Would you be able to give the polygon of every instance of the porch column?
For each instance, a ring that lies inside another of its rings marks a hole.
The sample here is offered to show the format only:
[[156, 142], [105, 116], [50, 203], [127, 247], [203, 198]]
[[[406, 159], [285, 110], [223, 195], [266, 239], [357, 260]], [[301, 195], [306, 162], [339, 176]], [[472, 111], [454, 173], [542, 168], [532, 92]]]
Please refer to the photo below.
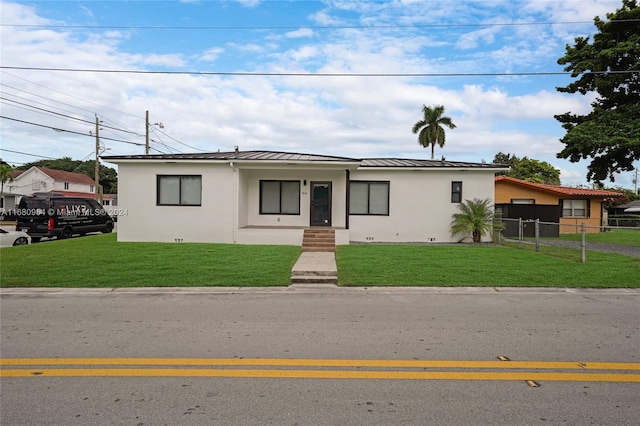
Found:
[[350, 204], [350, 170], [346, 169], [346, 204], [345, 202], [346, 210], [345, 225], [345, 229], [349, 229]]

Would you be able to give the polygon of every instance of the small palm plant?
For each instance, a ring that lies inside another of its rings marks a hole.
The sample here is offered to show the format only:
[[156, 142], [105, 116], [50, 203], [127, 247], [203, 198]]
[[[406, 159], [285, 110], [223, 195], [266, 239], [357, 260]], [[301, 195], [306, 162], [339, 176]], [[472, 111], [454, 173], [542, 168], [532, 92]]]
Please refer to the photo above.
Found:
[[465, 200], [465, 202], [459, 204], [460, 213], [454, 213], [450, 228], [452, 236], [462, 234], [461, 240], [470, 234], [474, 243], [481, 243], [483, 235], [490, 234], [494, 231], [495, 218], [492, 204], [490, 199], [474, 199], [472, 200]]

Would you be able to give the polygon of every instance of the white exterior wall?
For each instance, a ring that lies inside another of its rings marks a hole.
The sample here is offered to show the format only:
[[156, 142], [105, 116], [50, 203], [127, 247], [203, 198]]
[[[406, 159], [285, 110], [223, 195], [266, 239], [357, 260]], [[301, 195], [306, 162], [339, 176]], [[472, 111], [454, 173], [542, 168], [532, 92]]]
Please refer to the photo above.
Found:
[[[209, 242], [232, 243], [234, 214], [233, 183], [234, 172], [228, 164], [177, 163], [169, 164], [162, 162], [120, 163], [118, 169], [119, 173], [118, 186], [118, 210], [127, 212], [118, 217], [118, 241], [141, 241], [174, 242], [179, 238], [183, 242]], [[202, 175], [202, 195], [201, 206], [157, 206], [157, 175]]]
[[81, 183], [68, 182], [68, 188], [65, 188], [65, 181], [54, 181], [53, 184], [53, 191], [69, 191], [87, 193], [95, 193], [95, 189], [94, 185], [85, 184]]
[[[310, 195], [311, 182], [332, 182], [332, 227], [336, 229], [336, 244], [346, 244], [353, 242], [393, 243], [414, 242], [456, 242], [459, 238], [450, 236], [450, 225], [453, 214], [458, 212], [459, 203], [451, 203], [451, 185], [453, 181], [461, 181], [463, 185], [462, 200], [477, 198], [494, 200], [494, 172], [487, 170], [404, 169], [400, 168], [360, 169], [351, 172], [350, 179], [354, 181], [390, 181], [389, 216], [349, 215], [349, 230], [346, 229], [346, 172], [342, 169], [328, 169], [279, 166], [256, 168], [202, 161], [169, 163], [163, 162], [119, 163], [118, 209], [127, 213], [118, 217], [118, 241], [125, 241], [192, 242], [208, 242], [254, 244], [284, 244], [301, 245], [303, 229], [310, 224]], [[300, 215], [260, 215], [260, 180], [297, 180], [301, 182]], [[202, 175], [202, 206], [156, 206], [158, 174], [163, 175]]]
[[[308, 227], [310, 223], [310, 212], [311, 182], [332, 182], [332, 210], [331, 227], [345, 227], [346, 195], [346, 174], [344, 170], [273, 170], [257, 169], [255, 170], [243, 170], [241, 174], [245, 183], [246, 195], [245, 205], [241, 207], [246, 210], [246, 223], [240, 226], [287, 226]], [[260, 214], [260, 184], [260, 180], [295, 180], [300, 181], [300, 215], [286, 215]]]
[[[46, 174], [35, 168], [31, 168], [20, 175], [7, 185], [6, 183], [4, 187], [8, 187], [8, 192], [12, 194], [26, 195], [30, 195], [36, 192], [46, 192], [54, 190], [54, 180]], [[38, 182], [35, 185], [34, 182]]]
[[494, 200], [494, 173], [485, 171], [410, 170], [400, 169], [389, 169], [385, 170], [359, 170], [351, 174], [351, 180], [374, 181], [390, 181], [390, 199], [389, 216], [350, 215], [350, 241], [355, 242], [454, 242], [460, 238], [450, 236], [450, 225], [453, 214], [458, 212], [458, 203], [451, 203], [451, 185], [453, 181], [462, 181], [462, 199], [487, 198]]

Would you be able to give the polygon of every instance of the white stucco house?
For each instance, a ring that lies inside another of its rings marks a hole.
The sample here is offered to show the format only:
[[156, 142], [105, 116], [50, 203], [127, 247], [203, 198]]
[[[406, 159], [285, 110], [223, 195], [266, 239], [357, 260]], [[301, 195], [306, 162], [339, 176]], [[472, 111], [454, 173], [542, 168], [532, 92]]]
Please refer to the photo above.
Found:
[[304, 229], [311, 227], [329, 227], [335, 230], [335, 240], [338, 245], [353, 242], [454, 242], [449, 232], [452, 214], [458, 211], [458, 203], [471, 198], [494, 199], [494, 178], [496, 172], [507, 170], [504, 166], [495, 164], [385, 158], [358, 159], [320, 155], [264, 151], [236, 151], [230, 152], [183, 154], [108, 156], [102, 159], [118, 165], [118, 206], [122, 213], [118, 220], [118, 241], [203, 242], [301, 245]]
[[67, 196], [86, 197], [95, 198], [95, 181], [84, 174], [64, 171], [37, 166], [33, 166], [25, 171], [14, 171], [11, 175], [12, 180], [5, 183], [2, 203], [2, 207], [7, 210], [11, 210], [17, 207], [21, 197], [27, 195], [31, 195], [35, 193], [45, 193], [54, 192]]

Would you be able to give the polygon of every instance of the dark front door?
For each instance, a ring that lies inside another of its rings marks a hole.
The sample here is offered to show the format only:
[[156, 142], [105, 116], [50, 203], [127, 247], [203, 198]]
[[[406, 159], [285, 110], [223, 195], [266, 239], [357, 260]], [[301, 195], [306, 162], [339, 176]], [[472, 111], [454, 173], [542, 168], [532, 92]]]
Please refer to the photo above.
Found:
[[310, 213], [311, 216], [310, 221], [310, 226], [331, 226], [331, 182], [311, 182]]

